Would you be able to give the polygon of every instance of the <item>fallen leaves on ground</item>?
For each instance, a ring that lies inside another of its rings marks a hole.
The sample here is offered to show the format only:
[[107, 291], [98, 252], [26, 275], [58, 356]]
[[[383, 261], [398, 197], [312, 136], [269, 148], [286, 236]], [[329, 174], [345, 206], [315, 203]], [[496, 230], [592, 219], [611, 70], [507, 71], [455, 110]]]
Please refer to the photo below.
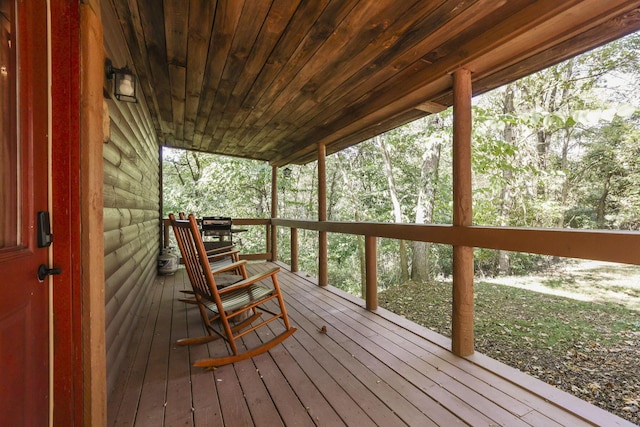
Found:
[[[482, 282], [476, 284], [475, 305], [476, 350], [632, 422], [640, 424], [640, 314], [615, 303], [595, 303], [548, 295], [511, 287]], [[451, 336], [451, 283], [441, 282], [422, 284], [409, 282], [379, 292], [379, 305], [446, 336]]]

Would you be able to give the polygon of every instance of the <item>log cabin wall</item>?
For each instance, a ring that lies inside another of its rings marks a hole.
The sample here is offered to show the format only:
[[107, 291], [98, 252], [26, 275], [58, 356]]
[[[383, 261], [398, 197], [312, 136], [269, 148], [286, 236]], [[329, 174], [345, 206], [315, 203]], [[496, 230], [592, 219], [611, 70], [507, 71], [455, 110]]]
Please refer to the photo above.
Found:
[[[109, 115], [109, 136], [103, 147], [104, 169], [104, 231], [106, 331], [107, 391], [110, 396], [139, 317], [139, 310], [156, 278], [160, 241], [160, 227], [159, 146], [150, 115], [138, 84], [138, 104], [120, 102], [105, 94]], [[109, 2], [101, 2], [106, 56], [112, 60], [114, 67], [121, 68], [127, 65], [132, 69], [132, 62], [116, 15]], [[105, 92], [111, 91], [108, 81], [105, 85]]]

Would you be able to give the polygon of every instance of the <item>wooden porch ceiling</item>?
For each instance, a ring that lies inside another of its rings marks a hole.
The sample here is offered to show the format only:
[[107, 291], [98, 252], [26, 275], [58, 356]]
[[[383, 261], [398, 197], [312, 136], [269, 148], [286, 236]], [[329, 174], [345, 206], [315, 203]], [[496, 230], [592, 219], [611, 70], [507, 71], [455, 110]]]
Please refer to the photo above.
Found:
[[462, 66], [472, 71], [474, 95], [481, 93], [640, 29], [640, 0], [403, 0], [276, 0], [270, 1], [216, 0], [109, 0], [117, 13], [143, 94], [162, 145], [269, 161], [274, 166], [315, 160], [317, 143], [324, 143], [329, 154], [415, 119], [444, 109], [452, 104], [451, 72]]

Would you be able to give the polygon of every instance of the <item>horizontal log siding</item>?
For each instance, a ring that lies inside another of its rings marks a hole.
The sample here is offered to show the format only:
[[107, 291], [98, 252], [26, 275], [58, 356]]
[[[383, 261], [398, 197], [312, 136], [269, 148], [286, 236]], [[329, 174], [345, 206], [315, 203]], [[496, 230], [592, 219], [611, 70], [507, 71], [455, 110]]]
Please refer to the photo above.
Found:
[[[157, 274], [157, 259], [160, 245], [159, 232], [160, 221], [159, 148], [153, 125], [139, 83], [138, 88], [139, 104], [131, 104], [108, 99], [110, 122], [110, 139], [103, 147], [104, 169], [104, 231], [107, 381], [108, 395], [112, 392], [115, 380], [123, 368], [122, 363], [139, 318], [139, 312], [148, 296]], [[108, 2], [102, 2], [102, 14], [106, 55], [112, 60], [114, 67], [120, 68], [132, 63], [125, 48], [126, 44], [115, 14]]]

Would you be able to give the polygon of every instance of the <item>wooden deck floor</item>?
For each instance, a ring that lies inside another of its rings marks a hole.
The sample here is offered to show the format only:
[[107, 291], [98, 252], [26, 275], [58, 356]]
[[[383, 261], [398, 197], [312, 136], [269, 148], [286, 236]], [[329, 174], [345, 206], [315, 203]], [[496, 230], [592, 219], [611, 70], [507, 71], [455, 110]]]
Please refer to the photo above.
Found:
[[[461, 359], [448, 351], [450, 343], [448, 339], [381, 309], [374, 313], [362, 308], [363, 302], [332, 288], [322, 290], [302, 274], [293, 274], [284, 269], [279, 275], [290, 317], [298, 331], [281, 345], [260, 356], [210, 372], [190, 366], [193, 361], [212, 355], [227, 354], [222, 342], [190, 347], [177, 347], [175, 339], [203, 334], [197, 308], [177, 301], [181, 290], [189, 287], [185, 271], [181, 269], [173, 276], [159, 277], [127, 355], [129, 369], [121, 373], [108, 403], [109, 426], [304, 426], [435, 425], [528, 426], [633, 425], [621, 419], [542, 382], [479, 354]], [[249, 346], [269, 338], [269, 332], [247, 336], [244, 343]], [[250, 263], [250, 271], [257, 272], [271, 265], [266, 263]], [[271, 333], [282, 329], [276, 324]]]

